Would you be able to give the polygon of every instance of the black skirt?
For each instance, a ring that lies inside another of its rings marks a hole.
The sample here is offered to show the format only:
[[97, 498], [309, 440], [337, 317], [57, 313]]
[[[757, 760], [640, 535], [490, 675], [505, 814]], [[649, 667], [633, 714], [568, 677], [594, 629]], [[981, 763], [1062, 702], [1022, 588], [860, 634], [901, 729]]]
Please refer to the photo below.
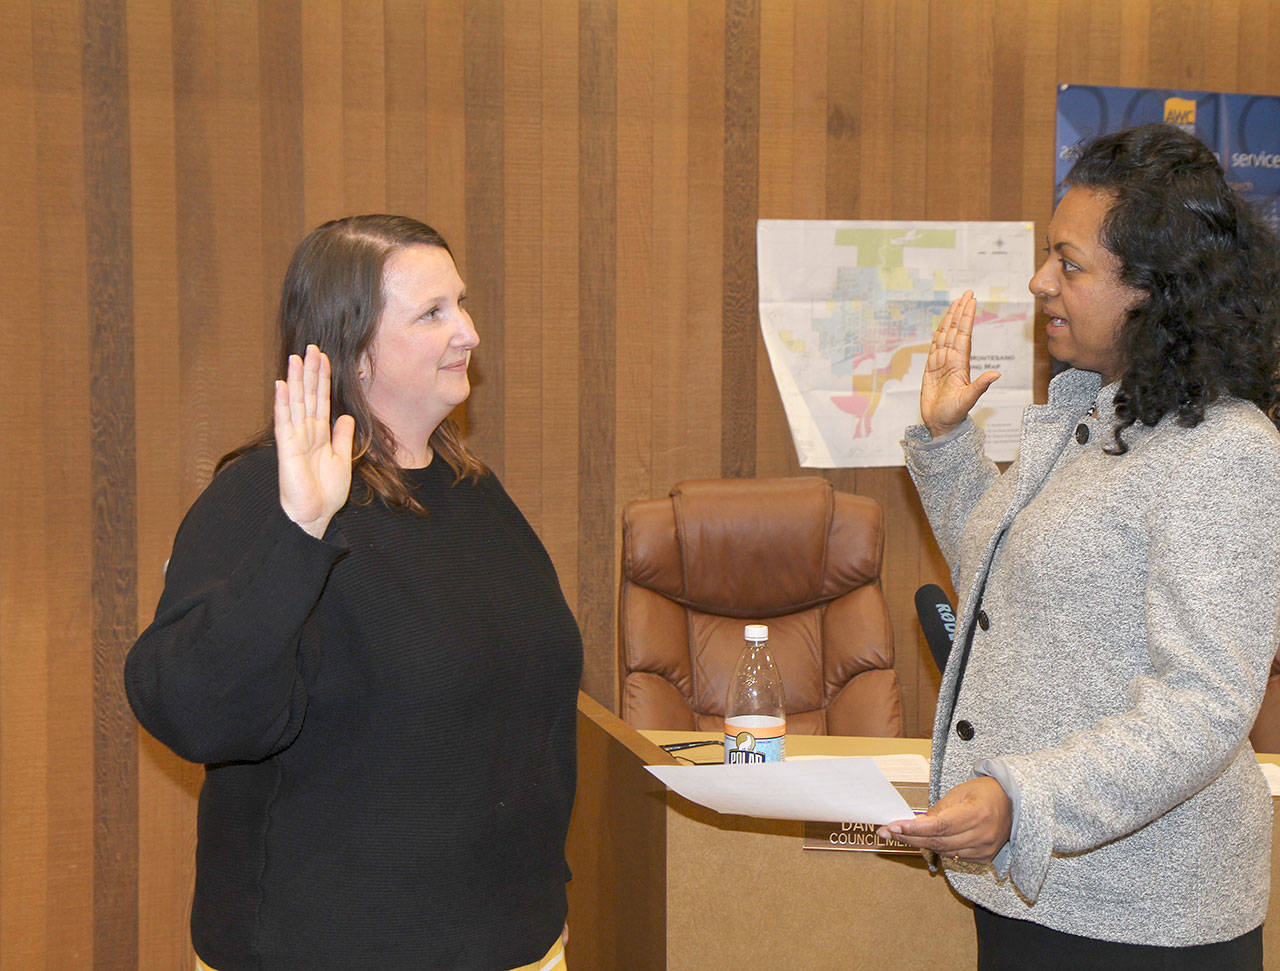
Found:
[[977, 940], [979, 971], [1023, 971], [1034, 968], [1043, 971], [1201, 971], [1260, 971], [1263, 967], [1262, 926], [1231, 940], [1201, 945], [1173, 947], [1119, 943], [1080, 936], [1051, 929], [1030, 921], [1005, 917], [975, 905], [974, 911]]

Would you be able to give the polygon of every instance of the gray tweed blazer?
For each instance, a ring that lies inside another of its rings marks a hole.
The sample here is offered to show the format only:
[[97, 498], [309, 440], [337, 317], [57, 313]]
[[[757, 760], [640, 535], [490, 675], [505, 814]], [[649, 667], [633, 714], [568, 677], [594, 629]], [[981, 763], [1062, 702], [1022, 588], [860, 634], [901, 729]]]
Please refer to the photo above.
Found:
[[[932, 798], [971, 777], [981, 759], [999, 759], [1020, 797], [1015, 830], [999, 867], [948, 867], [948, 879], [960, 894], [996, 912], [1075, 934], [1128, 943], [1187, 945], [1231, 939], [1261, 924], [1268, 905], [1272, 801], [1247, 740], [1280, 633], [1280, 433], [1254, 405], [1236, 400], [1216, 402], [1194, 429], [1167, 418], [1151, 429], [1137, 424], [1124, 432], [1129, 452], [1110, 456], [1114, 386], [1099, 391], [1098, 375], [1070, 369], [1051, 382], [1048, 404], [1026, 409], [1018, 459], [1003, 476], [982, 454], [982, 434], [972, 422], [933, 442], [923, 425], [906, 431], [906, 461], [952, 576], [960, 603], [956, 645], [942, 681], [933, 740]], [[961, 680], [960, 647], [972, 627], [972, 648]]]

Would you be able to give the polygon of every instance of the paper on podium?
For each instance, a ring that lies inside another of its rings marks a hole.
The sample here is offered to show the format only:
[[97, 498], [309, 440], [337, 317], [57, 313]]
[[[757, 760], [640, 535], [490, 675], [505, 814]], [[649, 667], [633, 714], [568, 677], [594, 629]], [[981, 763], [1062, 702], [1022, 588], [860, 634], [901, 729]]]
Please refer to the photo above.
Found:
[[647, 766], [647, 770], [680, 796], [720, 813], [815, 822], [851, 822], [879, 824], [912, 817], [912, 810], [871, 758], [858, 757], [784, 762], [749, 765]]
[[1259, 766], [1268, 783], [1272, 797], [1280, 795], [1280, 766], [1267, 762], [1259, 762]]

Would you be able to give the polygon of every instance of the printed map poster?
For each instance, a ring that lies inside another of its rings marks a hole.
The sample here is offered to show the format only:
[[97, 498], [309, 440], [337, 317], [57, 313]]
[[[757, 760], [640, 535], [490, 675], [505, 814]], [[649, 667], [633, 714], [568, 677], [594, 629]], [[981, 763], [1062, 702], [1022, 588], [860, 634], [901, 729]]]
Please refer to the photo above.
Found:
[[802, 467], [817, 468], [892, 466], [904, 464], [900, 442], [906, 427], [919, 421], [919, 387], [934, 328], [952, 300], [971, 288], [978, 300], [972, 346], [972, 374], [993, 368], [1003, 374], [976, 406], [972, 416], [985, 429], [987, 455], [995, 461], [1009, 461], [1016, 455], [1021, 413], [1032, 400], [1034, 302], [1026, 286], [1034, 270], [1034, 225], [1029, 222], [936, 222], [760, 220], [757, 225], [759, 308], [763, 337]]
[[1229, 183], [1256, 207], [1274, 228], [1280, 229], [1280, 97], [1181, 90], [1110, 87], [1063, 84], [1058, 89], [1055, 174], [1056, 200], [1065, 194], [1061, 184], [1078, 155], [1078, 145], [1089, 138], [1136, 125], [1159, 122], [1176, 125], [1204, 142], [1216, 155]]

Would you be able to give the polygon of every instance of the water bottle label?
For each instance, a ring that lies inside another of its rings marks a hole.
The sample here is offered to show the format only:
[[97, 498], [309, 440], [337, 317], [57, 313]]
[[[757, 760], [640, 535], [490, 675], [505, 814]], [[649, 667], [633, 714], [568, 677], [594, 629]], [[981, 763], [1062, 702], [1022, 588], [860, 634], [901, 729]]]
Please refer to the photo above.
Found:
[[725, 764], [744, 764], [783, 761], [785, 756], [785, 719], [770, 716], [751, 715], [735, 717], [725, 721]]

